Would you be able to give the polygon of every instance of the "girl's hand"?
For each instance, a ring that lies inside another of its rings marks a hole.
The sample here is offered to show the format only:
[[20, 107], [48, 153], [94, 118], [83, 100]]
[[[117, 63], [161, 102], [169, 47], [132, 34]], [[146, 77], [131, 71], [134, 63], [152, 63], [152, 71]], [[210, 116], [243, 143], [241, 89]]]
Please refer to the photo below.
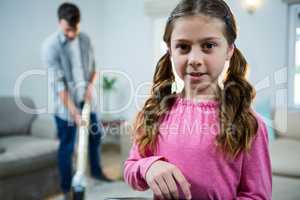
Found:
[[176, 182], [179, 184], [184, 194], [186, 199], [191, 199], [190, 185], [181, 172], [175, 165], [169, 163], [164, 161], [158, 160], [151, 165], [146, 174], [146, 181], [147, 183], [154, 193], [156, 197], [157, 196], [161, 199], [179, 199], [179, 194]]

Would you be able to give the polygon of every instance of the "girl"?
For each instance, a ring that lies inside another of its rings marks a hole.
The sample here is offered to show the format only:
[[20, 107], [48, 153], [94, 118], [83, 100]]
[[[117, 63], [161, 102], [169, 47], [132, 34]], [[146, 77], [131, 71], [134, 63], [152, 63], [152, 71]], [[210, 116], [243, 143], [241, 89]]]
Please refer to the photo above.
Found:
[[[249, 199], [271, 199], [272, 182], [267, 131], [264, 123], [250, 107], [255, 94], [254, 89], [246, 79], [247, 62], [235, 44], [237, 29], [235, 19], [228, 5], [222, 0], [182, 0], [171, 14], [167, 22], [164, 36], [164, 40], [168, 47], [168, 51], [158, 62], [154, 76], [150, 99], [146, 101], [142, 110], [138, 114], [134, 126], [135, 134], [134, 143], [124, 167], [124, 178], [127, 183], [137, 190], [145, 190], [150, 187], [156, 199], [212, 199], [216, 200]], [[172, 70], [172, 62], [178, 75], [184, 82], [184, 90], [178, 94], [172, 94], [171, 86], [175, 79]], [[222, 82], [218, 81], [228, 60], [229, 66]]]

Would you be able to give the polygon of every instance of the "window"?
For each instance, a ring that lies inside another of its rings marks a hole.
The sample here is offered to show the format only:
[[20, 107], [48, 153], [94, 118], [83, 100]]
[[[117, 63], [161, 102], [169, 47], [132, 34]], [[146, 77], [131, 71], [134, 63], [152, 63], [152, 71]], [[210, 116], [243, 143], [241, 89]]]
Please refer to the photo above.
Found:
[[300, 108], [300, 4], [293, 4], [289, 6], [289, 55], [288, 61], [289, 79], [289, 103], [291, 107], [295, 107]]

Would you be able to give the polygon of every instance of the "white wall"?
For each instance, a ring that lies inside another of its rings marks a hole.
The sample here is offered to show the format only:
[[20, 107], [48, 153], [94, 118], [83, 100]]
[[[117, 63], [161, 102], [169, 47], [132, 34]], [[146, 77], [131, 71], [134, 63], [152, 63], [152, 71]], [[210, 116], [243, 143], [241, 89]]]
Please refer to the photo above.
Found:
[[[74, 2], [80, 7], [82, 14], [82, 18], [81, 29], [89, 34], [93, 42], [96, 54], [96, 59], [100, 69], [115, 69], [123, 71], [133, 80], [134, 88], [140, 83], [144, 81], [151, 81], [153, 71], [152, 66], [150, 66], [152, 54], [151, 47], [152, 44], [151, 23], [148, 17], [144, 15], [143, 1], [139, 0], [119, 0], [80, 0]], [[57, 18], [56, 13], [57, 7], [64, 1], [58, 0], [45, 1], [33, 0], [20, 1], [14, 0], [1, 0], [0, 5], [0, 23], [1, 27], [0, 36], [0, 56], [2, 71], [0, 74], [1, 83], [0, 90], [0, 95], [13, 95], [16, 81], [22, 73], [34, 69], [44, 69], [41, 62], [40, 55], [40, 50], [43, 40], [50, 34], [57, 30]], [[21, 94], [31, 96], [39, 107], [43, 107], [47, 105], [47, 81], [45, 76], [31, 76], [24, 81], [21, 87]], [[118, 86], [119, 90], [115, 94], [119, 103], [122, 102], [122, 105], [129, 103], [127, 95], [128, 93], [128, 83], [120, 79]]]
[[[154, 50], [153, 39], [153, 22], [145, 13], [143, 0], [78, 0], [74, 2], [79, 6], [82, 12], [82, 30], [90, 35], [95, 47], [97, 61], [101, 69], [117, 69], [125, 72], [132, 78], [135, 89], [141, 82], [151, 81], [154, 68], [153, 63]], [[0, 89], [0, 95], [12, 95], [16, 79], [25, 71], [33, 69], [42, 69], [40, 57], [40, 49], [42, 41], [50, 34], [57, 29], [56, 9], [62, 1], [58, 0], [45, 1], [35, 0], [20, 1], [16, 0], [0, 0], [0, 61], [2, 71], [0, 75], [1, 84]], [[240, 29], [240, 34], [237, 45], [245, 55], [251, 67], [250, 79], [255, 85], [269, 75], [271, 86], [258, 92], [258, 98], [268, 96], [273, 101], [278, 86], [274, 86], [274, 72], [286, 65], [287, 21], [287, 6], [280, 0], [265, 0], [265, 5], [251, 16], [243, 10], [239, 1], [228, 1], [237, 18]], [[47, 105], [47, 82], [45, 77], [34, 76], [28, 79], [22, 84], [21, 94], [32, 96], [39, 107]], [[119, 91], [115, 94], [118, 102], [127, 102], [128, 98], [129, 86], [121, 79], [118, 85]], [[124, 115], [131, 118], [135, 110], [133, 102]]]
[[274, 80], [275, 76], [280, 76], [279, 79], [286, 79], [287, 75], [286, 71], [282, 73], [282, 69], [287, 67], [287, 55], [288, 13], [287, 14], [288, 8], [287, 4], [280, 0], [264, 0], [262, 6], [253, 15], [243, 11], [241, 1], [228, 1], [228, 2], [236, 16], [239, 28], [239, 34], [237, 42], [237, 47], [241, 49], [250, 66], [250, 79], [253, 84], [259, 88], [265, 80], [269, 78], [269, 86], [262, 89], [257, 89], [257, 101], [267, 98], [270, 98], [270, 103], [274, 106], [281, 102], [276, 101], [276, 93], [282, 92], [282, 88], [286, 88], [288, 84], [281, 84]]
[[[241, 50], [250, 65], [249, 78], [251, 82], [257, 89], [257, 95], [256, 102], [259, 104], [268, 102], [273, 107], [285, 101], [286, 104], [287, 86], [287, 66], [286, 62], [287, 52], [287, 4], [279, 0], [274, 1], [268, 0], [263, 0], [263, 4], [261, 6], [256, 12], [251, 14], [246, 11], [242, 0], [238, 1], [227, 1], [236, 17], [237, 22], [239, 29], [239, 34], [236, 43], [237, 47]], [[169, 5], [174, 4], [174, 1], [178, 2], [180, 0], [165, 0], [164, 3], [157, 0], [146, 0], [149, 15], [155, 20], [155, 29], [156, 44], [155, 57], [159, 57], [162, 55], [161, 48], [159, 43], [162, 39], [164, 23], [165, 20], [168, 16], [170, 7], [166, 6], [166, 2], [168, 1]], [[276, 94], [280, 97], [276, 99]], [[161, 6], [156, 5], [161, 3]]]

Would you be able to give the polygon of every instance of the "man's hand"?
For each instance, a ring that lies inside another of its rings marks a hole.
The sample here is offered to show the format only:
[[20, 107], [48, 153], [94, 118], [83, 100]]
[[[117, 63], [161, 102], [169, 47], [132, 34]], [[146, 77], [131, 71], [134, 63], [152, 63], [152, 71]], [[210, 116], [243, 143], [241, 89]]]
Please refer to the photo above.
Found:
[[190, 189], [190, 185], [185, 178], [179, 169], [174, 165], [164, 161], [158, 160], [151, 165], [146, 174], [146, 181], [147, 183], [154, 193], [156, 197], [157, 196], [161, 199], [179, 199], [179, 194], [178, 189], [176, 183], [177, 182], [181, 188], [184, 194], [186, 199], [190, 199], [192, 198]]
[[77, 109], [74, 103], [70, 97], [69, 92], [66, 90], [64, 90], [60, 92], [59, 95], [60, 98], [69, 111], [71, 115], [71, 116], [77, 125], [78, 127], [81, 123], [81, 115], [79, 111]]
[[82, 122], [81, 116], [78, 110], [76, 109], [75, 109], [71, 111], [71, 115], [73, 119], [77, 126], [78, 128], [81, 124], [81, 120]]
[[93, 88], [94, 90], [93, 86], [94, 88], [93, 84], [89, 83], [86, 90], [85, 96], [84, 100], [85, 98], [85, 102], [91, 102], [93, 97]]

